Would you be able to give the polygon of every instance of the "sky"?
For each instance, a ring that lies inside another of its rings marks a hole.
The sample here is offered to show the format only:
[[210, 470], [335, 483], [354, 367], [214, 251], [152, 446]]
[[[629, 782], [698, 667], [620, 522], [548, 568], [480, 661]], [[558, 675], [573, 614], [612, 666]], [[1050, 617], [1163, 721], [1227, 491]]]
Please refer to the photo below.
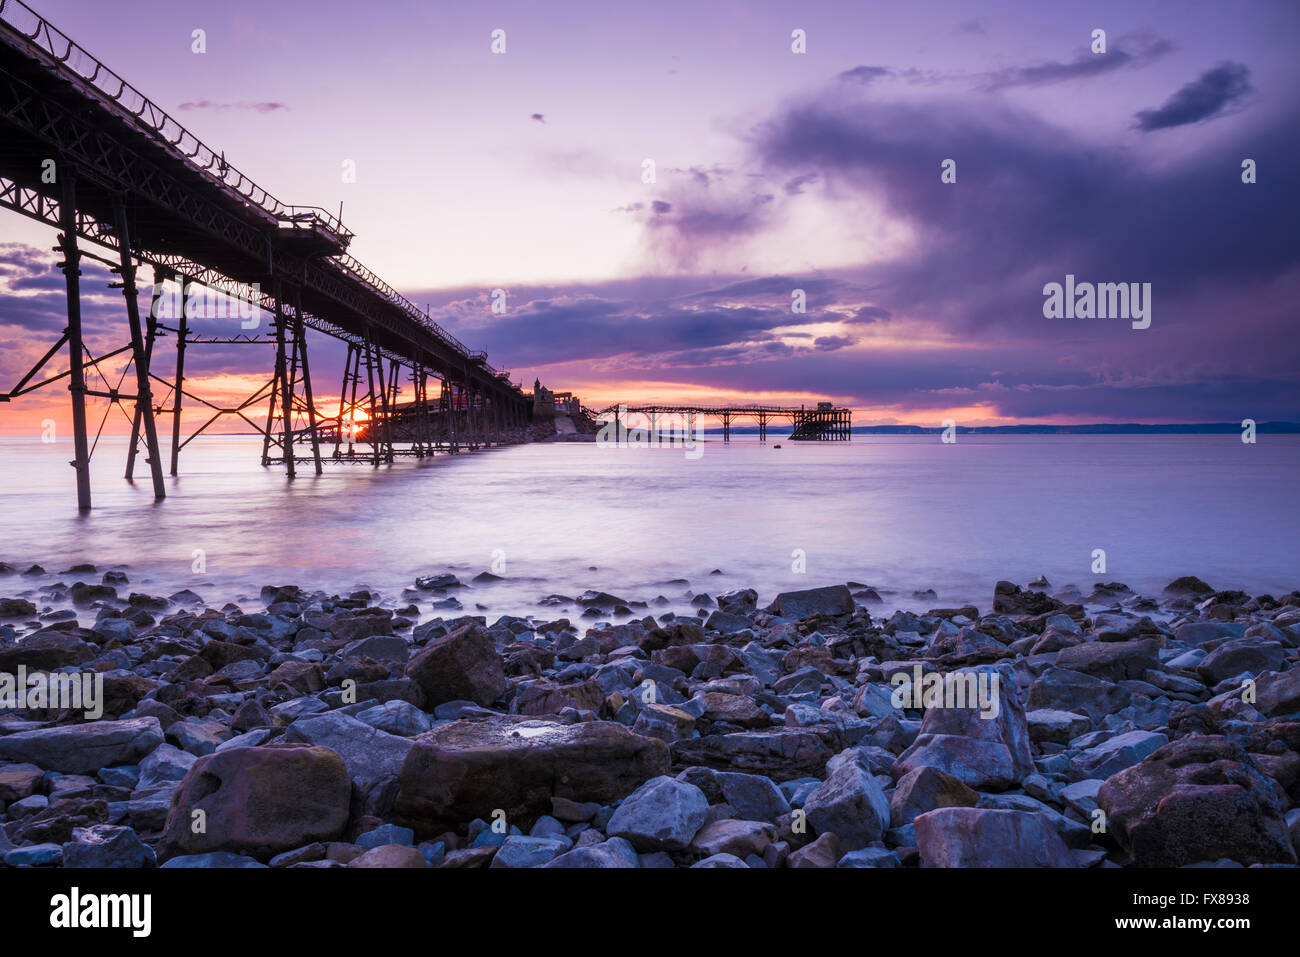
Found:
[[[487, 3], [371, 2], [184, 3], [44, 1], [34, 7], [285, 203], [337, 208], [356, 236], [350, 252], [517, 381], [577, 392], [590, 408], [625, 401], [792, 404], [827, 400], [854, 408], [856, 424], [1171, 422], [1300, 420], [1298, 161], [1300, 154], [1300, 8], [1291, 2], [903, 3]], [[21, 376], [61, 330], [65, 307], [49, 229], [0, 211], [0, 390]], [[203, 346], [186, 355], [194, 390], [218, 402], [243, 398], [271, 374], [268, 348]], [[1149, 287], [1149, 328], [1121, 318], [1046, 318], [1044, 287], [1077, 281]], [[125, 342], [124, 308], [106, 273], [88, 264], [82, 283], [93, 350]], [[66, 391], [58, 386], [0, 408], [0, 432], [24, 434], [69, 421]], [[321, 336], [312, 340], [315, 393], [327, 408], [338, 393], [342, 350]], [[112, 410], [104, 431], [122, 431], [128, 420]], [[505, 314], [490, 309], [495, 289], [505, 290]], [[1254, 160], [1256, 182], [1242, 182], [1244, 160]], [[493, 31], [504, 30], [505, 53], [493, 53]]]

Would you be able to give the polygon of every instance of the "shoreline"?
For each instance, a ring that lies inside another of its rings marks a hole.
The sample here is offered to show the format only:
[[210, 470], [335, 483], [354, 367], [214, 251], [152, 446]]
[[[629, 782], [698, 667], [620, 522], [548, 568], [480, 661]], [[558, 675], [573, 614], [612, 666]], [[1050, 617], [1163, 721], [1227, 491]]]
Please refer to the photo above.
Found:
[[[1295, 863], [1300, 826], [1300, 593], [1264, 597], [1215, 590], [1194, 577], [1177, 578], [1160, 596], [1142, 596], [1117, 583], [1053, 595], [1047, 582], [996, 583], [992, 606], [889, 611], [886, 596], [856, 581], [780, 593], [765, 607], [751, 588], [713, 596], [692, 616], [598, 592], [558, 597], [529, 617], [466, 614], [450, 605], [463, 582], [448, 574], [422, 579], [398, 595], [308, 593], [293, 585], [264, 587], [256, 600], [214, 608], [188, 588], [163, 596], [132, 591], [129, 574], [80, 565], [27, 600], [16, 567], [0, 578], [0, 674], [98, 675], [102, 718], [50, 707], [0, 711], [0, 857], [7, 866], [807, 867], [1237, 865]], [[1224, 788], [1236, 788], [1225, 824], [1206, 830], [1193, 822], [1223, 812]], [[195, 834], [189, 822], [201, 806], [207, 830]]]

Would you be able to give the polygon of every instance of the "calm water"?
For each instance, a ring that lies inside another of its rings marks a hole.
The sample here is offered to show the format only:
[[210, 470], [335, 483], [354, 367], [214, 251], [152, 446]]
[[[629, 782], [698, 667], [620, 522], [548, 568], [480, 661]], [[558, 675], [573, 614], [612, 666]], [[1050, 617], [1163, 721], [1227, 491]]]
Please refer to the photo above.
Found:
[[[663, 595], [683, 606], [689, 592], [756, 587], [764, 603], [778, 590], [855, 580], [898, 592], [888, 604], [912, 608], [911, 591], [933, 587], [942, 604], [972, 602], [987, 611], [996, 579], [1025, 582], [1044, 573], [1054, 586], [1118, 580], [1152, 593], [1179, 574], [1197, 574], [1216, 587], [1280, 593], [1300, 587], [1300, 510], [1296, 506], [1300, 436], [1262, 436], [1252, 447], [1231, 436], [961, 436], [954, 446], [932, 437], [857, 437], [849, 444], [710, 442], [701, 458], [688, 459], [680, 449], [606, 448], [588, 444], [532, 445], [381, 467], [346, 465], [294, 479], [257, 465], [261, 440], [242, 437], [199, 439], [182, 454], [182, 476], [168, 480], [168, 500], [154, 505], [147, 478], [132, 485], [121, 479], [125, 440], [103, 439], [93, 461], [95, 510], [77, 515], [69, 445], [0, 438], [0, 500], [5, 518], [0, 561], [41, 564], [54, 574], [79, 561], [130, 566], [132, 586], [166, 593], [190, 586], [210, 601], [253, 594], [265, 583], [295, 583], [341, 591], [365, 583], [394, 597], [417, 576], [451, 570], [465, 580], [503, 558], [505, 582], [460, 594], [470, 612], [480, 602], [493, 614], [538, 612], [537, 598], [598, 588], [635, 600]], [[1090, 572], [1093, 548], [1105, 548], [1108, 568], [1103, 577]], [[206, 553], [206, 573], [191, 571], [195, 549]], [[7, 579], [6, 594], [31, 586], [21, 579]], [[801, 550], [807, 572], [791, 569]]]

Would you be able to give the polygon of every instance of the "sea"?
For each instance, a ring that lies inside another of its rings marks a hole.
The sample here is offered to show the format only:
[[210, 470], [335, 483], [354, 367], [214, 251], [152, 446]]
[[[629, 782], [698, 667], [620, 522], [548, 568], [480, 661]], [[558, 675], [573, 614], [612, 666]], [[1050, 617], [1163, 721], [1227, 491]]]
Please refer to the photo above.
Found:
[[[131, 590], [165, 595], [189, 587], [210, 603], [255, 601], [262, 586], [292, 584], [343, 595], [368, 587], [396, 603], [418, 578], [451, 572], [468, 586], [454, 592], [468, 614], [557, 616], [568, 605], [539, 605], [546, 596], [575, 597], [590, 588], [658, 609], [688, 610], [697, 596], [753, 587], [764, 605], [781, 591], [850, 582], [876, 588], [889, 610], [973, 605], [987, 613], [996, 581], [1047, 578], [1050, 592], [1072, 583], [1087, 593], [1098, 582], [1120, 582], [1151, 596], [1179, 575], [1197, 575], [1216, 588], [1277, 595], [1300, 588], [1300, 435], [1260, 435], [1252, 445], [1233, 435], [961, 435], [950, 445], [937, 436], [854, 436], [850, 442], [818, 443], [746, 436], [703, 441], [693, 450], [554, 441], [381, 465], [327, 464], [323, 476], [303, 467], [296, 478], [260, 465], [260, 437], [204, 435], [182, 451], [180, 475], [166, 478], [167, 498], [156, 503], [142, 461], [133, 483], [122, 478], [127, 441], [101, 438], [92, 460], [93, 510], [78, 513], [69, 443], [0, 437], [0, 560], [21, 569], [39, 563], [45, 576], [0, 578], [0, 594], [15, 595], [54, 581], [92, 580], [109, 568], [126, 570]], [[97, 574], [66, 573], [79, 562], [96, 565]], [[484, 571], [500, 579], [473, 582]]]

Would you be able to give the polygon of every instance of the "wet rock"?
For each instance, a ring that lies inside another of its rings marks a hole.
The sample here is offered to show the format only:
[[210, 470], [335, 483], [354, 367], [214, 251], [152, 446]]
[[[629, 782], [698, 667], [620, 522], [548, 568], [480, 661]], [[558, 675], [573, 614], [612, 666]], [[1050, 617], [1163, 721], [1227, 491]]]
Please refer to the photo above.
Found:
[[29, 671], [51, 671], [80, 664], [90, 659], [95, 653], [94, 647], [73, 635], [55, 631], [49, 631], [27, 638], [16, 644], [0, 648], [0, 673], [14, 675], [21, 665]]
[[1072, 868], [1078, 864], [1047, 815], [1033, 812], [962, 807], [932, 810], [917, 817], [914, 822], [922, 867], [1035, 867]]
[[646, 780], [668, 772], [668, 748], [664, 742], [636, 734], [615, 722], [597, 721], [571, 725], [501, 716], [479, 720], [458, 720], [419, 736], [398, 777], [396, 819], [423, 835], [453, 829], [476, 817], [490, 817], [495, 809], [506, 810], [507, 819], [526, 818], [551, 810], [553, 796], [573, 801], [607, 803], [631, 793]]
[[1258, 771], [1247, 752], [1228, 738], [1216, 735], [1194, 735], [1168, 743], [1141, 762], [1107, 779], [1098, 792], [1098, 804], [1107, 813], [1114, 836], [1130, 853], [1137, 866], [1172, 867], [1227, 858], [1242, 864], [1297, 862], [1283, 814], [1287, 799], [1278, 784]]
[[[198, 758], [176, 792], [162, 838], [165, 857], [227, 851], [263, 858], [312, 842], [332, 840], [341, 834], [348, 820], [351, 784], [344, 761], [329, 748], [301, 745], [271, 745], [254, 748], [238, 748]], [[202, 811], [206, 830], [196, 833], [193, 825], [195, 811]]]
[[1063, 603], [1040, 592], [1024, 591], [1012, 582], [1000, 581], [995, 586], [993, 609], [994, 614], [1021, 615], [1043, 615], [1064, 607]]
[[1205, 582], [1194, 576], [1182, 576], [1169, 583], [1163, 590], [1165, 594], [1174, 595], [1186, 595], [1196, 597], [1206, 596], [1214, 593], [1214, 589]]
[[853, 599], [847, 587], [843, 585], [831, 586], [779, 593], [767, 610], [769, 613], [787, 618], [806, 618], [816, 614], [835, 616], [852, 614], [854, 607]]

